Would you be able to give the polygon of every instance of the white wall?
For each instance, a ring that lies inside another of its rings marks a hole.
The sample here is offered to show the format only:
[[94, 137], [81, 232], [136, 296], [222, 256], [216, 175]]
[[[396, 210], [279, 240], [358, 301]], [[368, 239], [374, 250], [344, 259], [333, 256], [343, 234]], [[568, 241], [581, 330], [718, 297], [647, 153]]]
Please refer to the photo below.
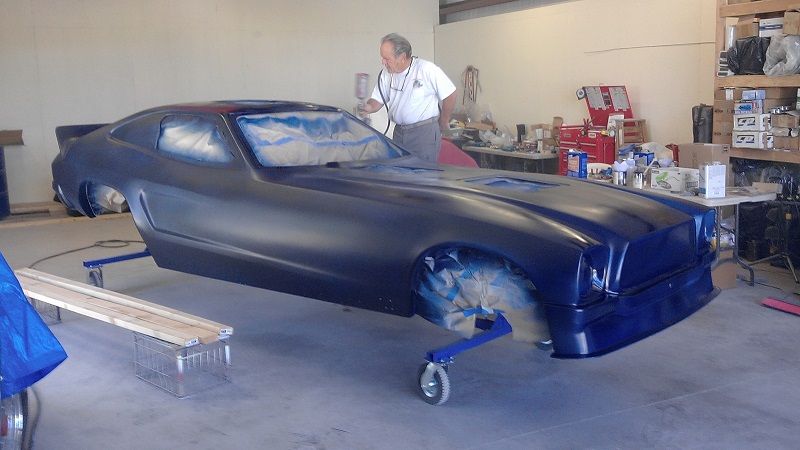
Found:
[[[579, 124], [587, 115], [585, 103], [576, 99], [575, 90], [584, 85], [626, 84], [636, 116], [647, 119], [652, 139], [665, 144], [692, 141], [691, 106], [713, 100], [715, 0], [580, 0], [438, 26], [438, 3], [428, 0], [136, 0], [0, 0], [0, 129], [22, 129], [26, 146], [6, 148], [6, 166], [12, 204], [52, 199], [50, 162], [58, 150], [53, 129], [59, 125], [113, 121], [144, 108], [173, 102], [245, 98], [304, 100], [352, 109], [356, 102], [353, 92], [355, 72], [371, 73], [371, 86], [380, 67], [379, 38], [393, 30], [410, 38], [415, 55], [436, 61], [457, 84], [467, 64], [479, 67], [482, 89], [477, 103], [488, 105], [500, 126], [550, 121], [554, 115], [563, 116], [568, 124]], [[386, 119], [377, 118], [373, 126], [382, 130]]]
[[583, 85], [626, 85], [635, 117], [646, 119], [651, 139], [662, 144], [692, 142], [691, 107], [697, 104], [713, 102], [715, 62], [714, 48], [716, 0], [580, 0], [517, 12], [436, 26], [435, 62], [459, 85], [462, 73], [469, 64], [478, 68], [482, 92], [478, 93], [478, 105], [488, 105], [499, 128], [506, 126], [513, 131], [517, 123], [551, 122], [553, 116], [562, 116], [567, 124], [581, 124], [588, 115], [585, 101], [576, 99], [575, 91]]
[[352, 109], [356, 103], [354, 95], [354, 73], [371, 73], [371, 87], [380, 68], [379, 39], [388, 32], [397, 32], [409, 38], [417, 55], [433, 60], [433, 30], [438, 21], [438, 2], [420, 0], [253, 0], [0, 0], [0, 129], [23, 129], [24, 146], [6, 147], [6, 163], [11, 204], [52, 199], [50, 162], [58, 151], [53, 129], [58, 125], [109, 122], [149, 107], [176, 102], [222, 99], [279, 99], [309, 101]]

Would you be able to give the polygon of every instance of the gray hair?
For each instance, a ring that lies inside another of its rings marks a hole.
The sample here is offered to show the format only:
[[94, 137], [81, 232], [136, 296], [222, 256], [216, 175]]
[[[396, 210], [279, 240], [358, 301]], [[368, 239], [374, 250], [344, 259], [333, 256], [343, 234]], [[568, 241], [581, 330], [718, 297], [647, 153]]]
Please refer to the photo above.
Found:
[[381, 38], [381, 44], [386, 42], [390, 42], [393, 48], [395, 57], [400, 57], [401, 54], [405, 53], [408, 58], [411, 58], [412, 54], [412, 49], [411, 45], [407, 39], [395, 33], [391, 33]]

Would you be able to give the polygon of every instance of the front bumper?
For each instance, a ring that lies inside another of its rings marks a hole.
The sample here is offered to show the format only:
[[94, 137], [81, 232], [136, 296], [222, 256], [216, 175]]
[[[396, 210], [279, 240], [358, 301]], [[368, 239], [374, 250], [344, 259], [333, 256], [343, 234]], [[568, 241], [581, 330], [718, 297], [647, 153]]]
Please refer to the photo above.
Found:
[[582, 308], [550, 304], [545, 307], [553, 343], [553, 358], [575, 359], [600, 356], [629, 345], [654, 334], [684, 319], [704, 306], [719, 294], [719, 289], [714, 288], [709, 267], [705, 265], [700, 265], [634, 294], [617, 296], [607, 295], [604, 301]]

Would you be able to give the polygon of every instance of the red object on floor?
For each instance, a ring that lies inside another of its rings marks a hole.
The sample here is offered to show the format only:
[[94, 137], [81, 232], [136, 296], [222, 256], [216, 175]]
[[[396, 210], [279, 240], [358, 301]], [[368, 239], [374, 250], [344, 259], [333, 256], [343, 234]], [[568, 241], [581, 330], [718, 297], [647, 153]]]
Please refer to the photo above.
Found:
[[794, 304], [779, 300], [771, 298], [766, 298], [760, 303], [764, 306], [768, 307], [793, 314], [800, 316], [800, 306]]

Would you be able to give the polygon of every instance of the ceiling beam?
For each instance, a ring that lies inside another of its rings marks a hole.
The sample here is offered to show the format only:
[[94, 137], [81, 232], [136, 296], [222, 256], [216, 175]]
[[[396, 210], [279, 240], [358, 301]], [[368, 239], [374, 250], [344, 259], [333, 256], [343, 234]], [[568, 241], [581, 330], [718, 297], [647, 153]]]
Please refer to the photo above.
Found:
[[464, 0], [448, 4], [440, 5], [439, 15], [443, 16], [454, 13], [471, 10], [494, 5], [511, 2], [515, 0]]

